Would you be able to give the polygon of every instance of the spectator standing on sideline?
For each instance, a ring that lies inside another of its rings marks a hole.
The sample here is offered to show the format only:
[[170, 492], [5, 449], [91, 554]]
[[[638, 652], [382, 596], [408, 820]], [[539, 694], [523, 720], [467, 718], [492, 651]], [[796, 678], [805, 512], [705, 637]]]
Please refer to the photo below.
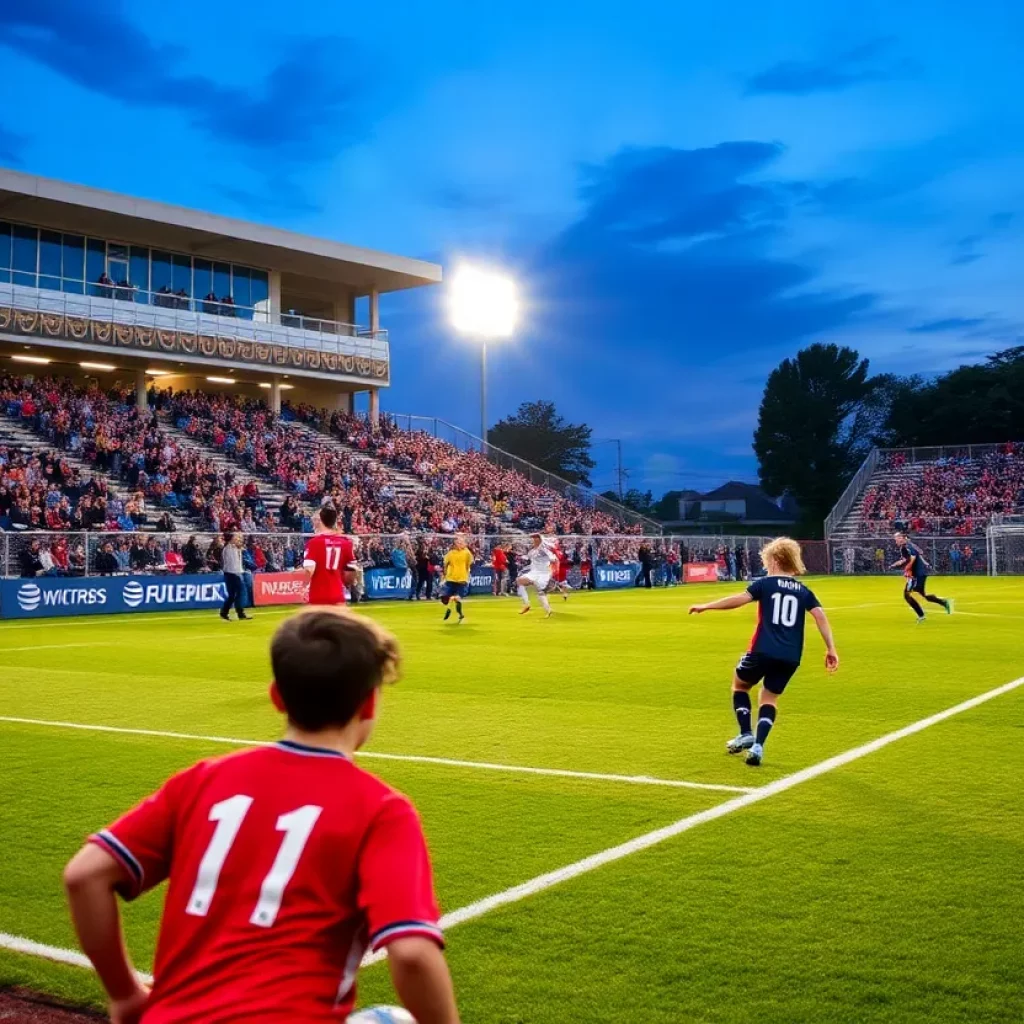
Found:
[[508, 557], [500, 544], [496, 544], [492, 553], [493, 585], [493, 596], [501, 596], [505, 591], [508, 572]]
[[509, 585], [508, 592], [511, 597], [513, 584], [518, 577], [518, 564], [517, 555], [514, 547], [510, 544], [506, 551], [507, 558], [508, 575]]
[[645, 543], [640, 545], [639, 552], [640, 571], [636, 579], [636, 586], [642, 586], [647, 589], [651, 589], [652, 585], [652, 571], [654, 563], [652, 551], [648, 545]]
[[187, 574], [199, 574], [203, 569], [203, 558], [195, 535], [191, 535], [188, 540], [182, 552], [184, 560], [184, 572]]
[[113, 544], [107, 540], [95, 557], [94, 568], [98, 575], [112, 575], [118, 571], [118, 563], [113, 551]]
[[421, 592], [425, 589], [426, 600], [431, 600], [433, 596], [433, 579], [427, 545], [424, 539], [419, 538], [415, 552], [415, 563], [416, 573], [414, 590], [415, 600], [421, 600]]
[[28, 547], [22, 550], [19, 557], [21, 578], [29, 578], [38, 576], [43, 574], [44, 570], [40, 552], [40, 542], [35, 538]]
[[239, 620], [248, 619], [242, 604], [244, 588], [242, 574], [242, 550], [244, 539], [242, 534], [233, 532], [226, 536], [222, 556], [222, 565], [227, 591], [227, 595], [220, 611], [220, 618], [228, 621], [230, 608], [234, 606]]

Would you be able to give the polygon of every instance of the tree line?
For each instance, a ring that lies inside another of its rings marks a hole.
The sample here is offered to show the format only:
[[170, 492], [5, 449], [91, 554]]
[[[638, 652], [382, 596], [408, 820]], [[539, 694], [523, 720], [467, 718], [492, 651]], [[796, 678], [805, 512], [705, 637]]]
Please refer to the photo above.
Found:
[[[791, 495], [801, 509], [800, 535], [820, 536], [824, 519], [871, 448], [975, 444], [1024, 439], [1024, 345], [1008, 349], [935, 377], [871, 374], [869, 360], [850, 347], [815, 343], [784, 360], [768, 375], [753, 440], [761, 485], [770, 496]], [[523, 402], [515, 414], [496, 423], [489, 431], [489, 443], [569, 481], [590, 487], [590, 474], [596, 464], [591, 455], [592, 429], [585, 424], [571, 424], [559, 415], [552, 401]], [[602, 495], [654, 519], [678, 519], [678, 491], [670, 491], [657, 501], [651, 492], [630, 488], [621, 495], [611, 490]]]

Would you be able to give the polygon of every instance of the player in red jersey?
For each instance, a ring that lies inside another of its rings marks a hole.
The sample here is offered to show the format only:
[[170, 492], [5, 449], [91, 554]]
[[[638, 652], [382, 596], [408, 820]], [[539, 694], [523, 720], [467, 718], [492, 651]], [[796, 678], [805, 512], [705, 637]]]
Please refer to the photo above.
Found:
[[[112, 1024], [219, 1024], [257, 1020], [271, 1024], [344, 1021], [355, 1001], [355, 975], [366, 949], [386, 949], [396, 992], [420, 1024], [458, 1024], [458, 1013], [444, 955], [428, 853], [418, 817], [409, 800], [354, 764], [353, 753], [368, 740], [374, 725], [379, 687], [397, 676], [399, 653], [395, 639], [372, 621], [339, 609], [309, 608], [282, 623], [271, 642], [272, 700], [289, 718], [284, 741], [201, 762], [171, 778], [160, 790], [90, 840], [65, 870], [65, 885], [78, 938], [108, 992]], [[152, 992], [137, 979], [124, 946], [116, 895], [131, 899], [169, 880], [158, 939]]]
[[355, 557], [352, 541], [336, 529], [337, 511], [333, 506], [327, 505], [322, 508], [314, 518], [315, 535], [306, 546], [303, 567], [309, 580], [308, 603], [314, 605], [340, 605], [345, 603], [345, 588], [352, 586], [355, 578], [354, 567]]
[[553, 569], [552, 580], [565, 601], [572, 588], [568, 581], [568, 574], [572, 566], [571, 560], [560, 543], [554, 547], [553, 553], [558, 557]]

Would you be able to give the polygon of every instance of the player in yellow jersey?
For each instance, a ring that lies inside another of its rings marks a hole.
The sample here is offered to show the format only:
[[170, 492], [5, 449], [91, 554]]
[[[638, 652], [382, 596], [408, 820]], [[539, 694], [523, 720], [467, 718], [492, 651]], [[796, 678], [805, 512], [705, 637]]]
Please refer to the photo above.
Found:
[[453, 601], [459, 624], [464, 620], [463, 603], [469, 592], [471, 567], [473, 560], [472, 552], [467, 547], [465, 537], [460, 534], [455, 536], [454, 547], [444, 556], [444, 580], [441, 591], [441, 601], [446, 607], [444, 618], [445, 622], [450, 618], [452, 611], [449, 602]]

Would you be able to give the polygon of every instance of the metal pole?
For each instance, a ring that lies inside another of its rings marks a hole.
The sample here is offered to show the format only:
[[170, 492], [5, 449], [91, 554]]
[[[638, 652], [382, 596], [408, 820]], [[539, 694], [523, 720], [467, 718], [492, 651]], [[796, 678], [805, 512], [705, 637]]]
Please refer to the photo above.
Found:
[[621, 439], [616, 439], [618, 458], [617, 470], [618, 484], [618, 489], [619, 501], [623, 502], [623, 478], [622, 455], [622, 444]]
[[486, 356], [487, 352], [486, 341], [481, 341], [481, 427], [482, 449], [486, 456], [488, 446], [487, 415], [486, 409], [487, 395], [487, 365]]

